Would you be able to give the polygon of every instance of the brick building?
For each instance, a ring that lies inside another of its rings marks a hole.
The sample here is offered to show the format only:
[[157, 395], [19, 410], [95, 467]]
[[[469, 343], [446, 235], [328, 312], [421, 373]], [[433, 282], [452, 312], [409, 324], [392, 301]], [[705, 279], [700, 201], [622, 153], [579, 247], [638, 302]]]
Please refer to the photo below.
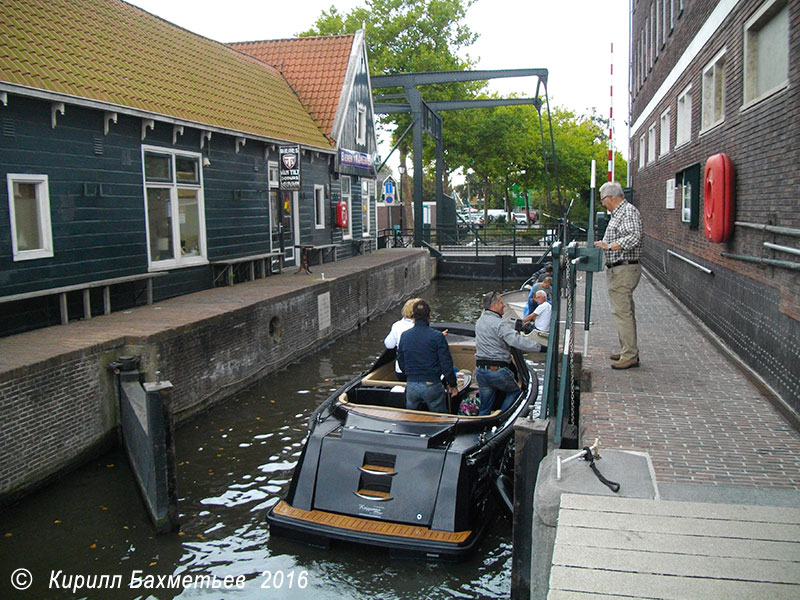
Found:
[[[630, 186], [645, 223], [644, 265], [727, 344], [795, 411], [800, 410], [800, 257], [797, 249], [800, 221], [800, 3], [793, 0], [632, 0], [630, 52], [631, 134]], [[720, 191], [734, 200], [731, 235], [722, 242], [711, 242], [705, 234], [704, 214], [712, 209], [711, 197]], [[735, 171], [732, 181], [708, 187], [705, 169], [708, 158], [723, 153], [729, 157]]]

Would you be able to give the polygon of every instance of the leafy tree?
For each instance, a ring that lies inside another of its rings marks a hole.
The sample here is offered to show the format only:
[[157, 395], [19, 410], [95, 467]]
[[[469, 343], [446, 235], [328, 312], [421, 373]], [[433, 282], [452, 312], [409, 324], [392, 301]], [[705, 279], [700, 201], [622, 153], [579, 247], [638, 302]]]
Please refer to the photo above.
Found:
[[[473, 43], [478, 38], [464, 22], [467, 10], [476, 0], [366, 0], [364, 5], [344, 14], [332, 6], [317, 19], [314, 27], [299, 35], [303, 36], [347, 34], [364, 28], [371, 74], [380, 75], [414, 72], [465, 70], [472, 67], [471, 61], [460, 58], [459, 53]], [[471, 82], [425, 86], [423, 93], [426, 100], [461, 99], [468, 96], [482, 85]], [[382, 123], [396, 125], [396, 136], [402, 135], [412, 120], [407, 113], [383, 118]], [[401, 172], [401, 184], [404, 201], [406, 227], [411, 224], [411, 204], [408, 200], [412, 197], [408, 178]], [[412, 139], [409, 134], [398, 148], [401, 166], [405, 167]], [[401, 89], [381, 89], [380, 94], [399, 93]], [[431, 148], [430, 141], [426, 140], [426, 147]]]

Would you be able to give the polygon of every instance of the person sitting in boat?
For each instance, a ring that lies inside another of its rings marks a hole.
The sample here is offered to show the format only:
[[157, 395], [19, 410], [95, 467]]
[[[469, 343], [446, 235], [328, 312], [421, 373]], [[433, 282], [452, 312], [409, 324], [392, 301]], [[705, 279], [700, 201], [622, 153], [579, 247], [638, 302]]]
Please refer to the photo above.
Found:
[[524, 324], [533, 321], [533, 329], [543, 332], [548, 333], [550, 328], [550, 321], [552, 310], [552, 306], [548, 301], [546, 292], [543, 290], [538, 290], [533, 295], [533, 299], [535, 303], [535, 309], [522, 319]]
[[406, 395], [406, 405], [407, 409], [447, 413], [446, 391], [440, 380], [444, 375], [449, 394], [454, 398], [457, 394], [457, 382], [452, 357], [445, 336], [440, 332], [430, 327], [430, 306], [423, 300], [419, 300], [413, 304], [412, 315], [415, 325], [401, 335], [398, 346], [398, 361], [401, 369], [407, 376]]
[[481, 403], [478, 415], [486, 415], [491, 412], [495, 404], [496, 395], [501, 394], [502, 399], [501, 410], [508, 408], [518, 396], [521, 390], [516, 381], [516, 376], [513, 369], [510, 348], [514, 347], [527, 352], [535, 352], [540, 350], [540, 344], [517, 332], [511, 324], [502, 318], [505, 306], [502, 298], [498, 292], [494, 291], [484, 295], [482, 300], [484, 311], [475, 325], [476, 349], [476, 375]]
[[552, 277], [547, 276], [540, 282], [536, 283], [532, 288], [532, 294], [534, 294], [538, 291], [541, 290], [545, 291], [547, 295], [547, 301], [552, 303]]
[[[413, 327], [414, 323], [412, 316], [414, 304], [423, 299], [419, 298], [412, 298], [405, 303], [401, 310], [401, 319], [395, 322], [392, 326], [384, 341], [385, 347], [388, 349], [397, 348], [402, 333]], [[402, 371], [397, 360], [395, 362], [395, 370], [396, 376], [399, 381], [406, 381], [406, 375]]]

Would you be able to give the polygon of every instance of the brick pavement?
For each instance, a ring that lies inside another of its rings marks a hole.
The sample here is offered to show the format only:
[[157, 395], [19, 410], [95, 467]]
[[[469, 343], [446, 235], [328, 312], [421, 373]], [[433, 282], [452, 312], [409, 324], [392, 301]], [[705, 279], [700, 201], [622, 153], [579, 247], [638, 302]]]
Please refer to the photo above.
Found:
[[[584, 366], [592, 372], [592, 392], [581, 394], [582, 441], [600, 439], [601, 447], [636, 449], [650, 453], [658, 481], [668, 483], [695, 483], [776, 489], [800, 489], [800, 434], [774, 407], [734, 363], [711, 340], [710, 335], [695, 318], [676, 305], [665, 289], [645, 273], [634, 295], [636, 306], [641, 366], [622, 371], [611, 370], [608, 354], [619, 351], [616, 329], [610, 311], [604, 273], [594, 275], [591, 331]], [[583, 335], [576, 338], [576, 350], [583, 348]], [[580, 300], [577, 315], [583, 315], [583, 304]], [[584, 297], [582, 284], [578, 293]]]

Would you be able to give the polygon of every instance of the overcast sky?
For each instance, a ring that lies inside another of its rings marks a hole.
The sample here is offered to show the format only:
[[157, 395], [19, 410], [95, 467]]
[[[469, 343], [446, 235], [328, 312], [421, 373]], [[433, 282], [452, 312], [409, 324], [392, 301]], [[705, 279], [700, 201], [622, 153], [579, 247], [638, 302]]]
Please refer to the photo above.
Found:
[[[545, 68], [549, 71], [548, 89], [551, 105], [565, 106], [581, 114], [590, 114], [593, 108], [604, 117], [608, 117], [610, 105], [612, 42], [614, 70], [613, 80], [615, 137], [617, 149], [627, 156], [628, 0], [564, 0], [559, 1], [515, 0], [478, 0], [469, 10], [467, 17], [470, 28], [481, 37], [467, 52], [480, 69]], [[311, 27], [322, 12], [333, 4], [342, 14], [365, 3], [361, 0], [133, 0], [128, 0], [133, 4], [193, 32], [221, 42], [287, 38]], [[495, 79], [490, 88], [502, 94], [513, 92], [532, 96], [535, 92], [535, 78]], [[604, 165], [598, 165], [598, 172], [604, 171]]]

